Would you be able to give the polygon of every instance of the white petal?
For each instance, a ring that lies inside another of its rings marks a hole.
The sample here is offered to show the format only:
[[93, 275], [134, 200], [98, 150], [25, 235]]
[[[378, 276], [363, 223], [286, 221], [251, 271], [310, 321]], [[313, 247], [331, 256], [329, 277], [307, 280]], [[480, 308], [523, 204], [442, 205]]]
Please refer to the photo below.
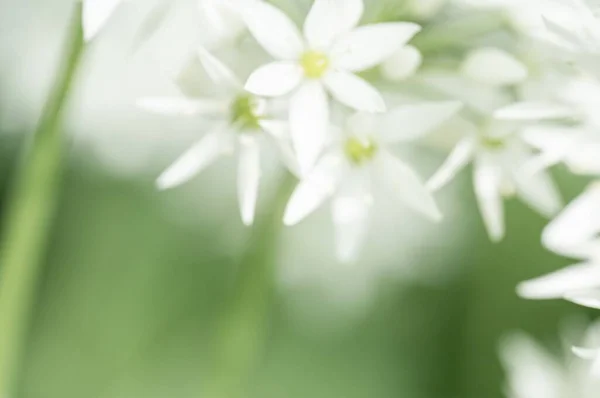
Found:
[[362, 71], [378, 65], [390, 57], [397, 51], [403, 47], [416, 34], [421, 30], [420, 26], [413, 23], [396, 22], [392, 23], [382, 23], [360, 27], [339, 39], [334, 45], [331, 54], [332, 61], [336, 67], [351, 71]]
[[257, 95], [264, 96], [273, 97], [285, 95], [297, 87], [303, 77], [303, 73], [301, 68], [297, 63], [287, 62], [276, 62], [265, 65], [259, 68], [252, 73], [247, 82], [245, 88], [250, 92]]
[[600, 354], [600, 350], [580, 347], [572, 347], [572, 352], [577, 356], [582, 359], [591, 360], [596, 359]]
[[265, 132], [269, 134], [274, 140], [279, 150], [282, 161], [285, 165], [295, 176], [300, 177], [301, 175], [300, 168], [296, 156], [293, 149], [293, 145], [291, 141], [289, 123], [285, 122], [269, 120], [262, 120], [260, 123]]
[[565, 208], [565, 210], [552, 222], [548, 226], [543, 232], [542, 239], [543, 244], [549, 249], [563, 255], [579, 258], [588, 258], [600, 254], [600, 244], [596, 237], [600, 230], [600, 187], [597, 183], [591, 185], [587, 190]]
[[219, 114], [224, 114], [228, 109], [228, 102], [216, 100], [208, 99], [170, 98], [164, 97], [149, 97], [139, 99], [136, 104], [140, 108], [154, 113], [166, 115], [185, 116]]
[[549, 119], [555, 119], [570, 118], [578, 116], [578, 114], [573, 107], [554, 103], [532, 102], [520, 102], [501, 108], [494, 113], [494, 117], [505, 120], [526, 121], [535, 121]]
[[315, 0], [313, 5], [306, 19], [304, 27], [304, 33], [310, 46], [315, 49], [327, 49], [337, 37], [353, 29], [359, 22], [364, 10], [363, 0]]
[[83, 27], [85, 40], [92, 40], [101, 30], [115, 11], [122, 0], [85, 0], [83, 3]]
[[530, 299], [555, 299], [562, 298], [570, 293], [597, 288], [600, 284], [600, 266], [593, 264], [585, 263], [568, 267], [557, 272], [521, 283], [517, 288], [518, 294], [522, 297]]
[[298, 157], [298, 161], [303, 175], [311, 169], [322, 152], [329, 138], [329, 105], [327, 95], [324, 89], [320, 83], [316, 81], [310, 81], [302, 84], [296, 93], [290, 98], [289, 113], [291, 138]]
[[397, 82], [410, 78], [416, 73], [421, 66], [423, 61], [423, 57], [420, 51], [415, 47], [407, 44], [397, 51], [381, 65], [381, 70], [382, 74], [386, 79]]
[[374, 169], [374, 178], [378, 179], [388, 191], [392, 192], [394, 196], [413, 209], [425, 215], [435, 221], [441, 221], [442, 215], [433, 197], [422, 182], [419, 176], [407, 165], [387, 152], [381, 150], [375, 160]]
[[346, 163], [343, 162], [342, 154], [338, 153], [332, 153], [324, 155], [314, 168], [299, 184], [292, 195], [285, 212], [284, 219], [284, 223], [289, 226], [297, 224], [314, 211], [328, 198], [334, 194], [343, 175], [346, 170]]
[[429, 190], [434, 192], [439, 190], [445, 186], [456, 177], [456, 175], [470, 163], [473, 158], [474, 153], [477, 143], [476, 138], [472, 137], [467, 137], [459, 142], [452, 151], [446, 160], [438, 170], [427, 182], [427, 187]]
[[523, 82], [528, 76], [528, 71], [525, 65], [524, 65], [512, 55], [502, 50], [495, 48], [480, 48], [470, 53], [467, 57], [462, 66], [462, 74], [467, 77], [478, 82], [495, 86], [511, 85]]
[[452, 101], [446, 102], [438, 102], [424, 103], [401, 106], [391, 110], [382, 118], [381, 133], [386, 142], [412, 141], [420, 138], [445, 122], [457, 113], [462, 107], [462, 103]]
[[[565, 295], [565, 299], [577, 304], [587, 307], [596, 309], [600, 309], [600, 291], [587, 291], [583, 292], [570, 293]], [[600, 289], [600, 282], [598, 286]]]
[[304, 49], [303, 41], [298, 29], [286, 14], [274, 6], [262, 1], [256, 1], [244, 9], [243, 14], [244, 20], [251, 33], [264, 49], [274, 57], [278, 59], [290, 60], [298, 58]]
[[474, 186], [476, 195], [485, 226], [492, 241], [499, 241], [503, 239], [505, 233], [504, 214], [503, 199], [501, 193], [501, 189], [503, 173], [500, 165], [490, 154], [484, 153], [476, 157], [474, 167]]
[[203, 170], [211, 164], [229, 148], [231, 144], [230, 136], [222, 131], [223, 127], [219, 128], [208, 134], [186, 152], [158, 178], [157, 185], [159, 189], [167, 189], [175, 187], [184, 183]]
[[531, 175], [519, 171], [514, 177], [514, 179], [520, 198], [541, 214], [547, 217], [551, 217], [560, 211], [563, 206], [561, 196], [556, 186], [550, 176], [544, 171]]
[[350, 262], [356, 260], [357, 255], [363, 244], [366, 235], [369, 211], [372, 204], [371, 189], [367, 170], [363, 168], [359, 170], [355, 169], [346, 176], [332, 202], [332, 213], [336, 239], [336, 251], [338, 259], [343, 262]]
[[324, 83], [334, 97], [343, 104], [356, 110], [375, 113], [385, 112], [386, 108], [385, 102], [378, 91], [366, 81], [359, 77], [350, 73], [342, 71], [332, 71], [325, 76]]
[[259, 184], [261, 175], [260, 162], [260, 148], [258, 142], [254, 139], [250, 137], [243, 137], [240, 140], [240, 150], [238, 168], [238, 189], [240, 212], [243, 223], [248, 226], [253, 224], [255, 215], [256, 204], [258, 195]]
[[228, 90], [233, 91], [241, 90], [242, 84], [232, 70], [203, 47], [199, 46], [197, 50], [197, 54], [202, 65], [210, 78], [214, 84]]
[[176, 3], [169, 1], [164, 2], [160, 2], [154, 6], [137, 31], [134, 39], [133, 40], [132, 48], [134, 51], [137, 49], [159, 31], [174, 5]]

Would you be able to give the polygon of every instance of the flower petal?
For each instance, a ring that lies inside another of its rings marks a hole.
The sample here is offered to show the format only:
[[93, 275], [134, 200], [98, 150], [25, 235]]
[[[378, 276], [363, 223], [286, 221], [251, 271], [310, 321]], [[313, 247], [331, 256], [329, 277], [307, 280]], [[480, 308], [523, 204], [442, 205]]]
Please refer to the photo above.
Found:
[[423, 61], [423, 56], [419, 50], [415, 47], [407, 44], [398, 50], [388, 59], [381, 65], [381, 73], [388, 80], [396, 82], [405, 80], [413, 76], [421, 66]]
[[265, 2], [261, 1], [255, 1], [250, 5], [245, 7], [242, 12], [244, 20], [249, 30], [254, 37], [266, 51], [274, 57], [278, 59], [288, 60], [297, 59], [304, 49], [303, 41], [300, 32], [288, 16], [276, 7]]
[[446, 102], [435, 102], [401, 106], [391, 110], [382, 118], [381, 133], [386, 142], [412, 141], [420, 138], [434, 129], [455, 115], [462, 107], [461, 102], [451, 101]]
[[557, 253], [576, 258], [586, 258], [595, 257], [600, 254], [600, 248], [596, 237], [600, 230], [600, 184], [595, 183], [589, 186], [585, 192], [567, 206], [564, 211], [555, 218], [545, 229], [542, 236], [542, 243], [549, 249]]
[[212, 163], [228, 149], [232, 144], [230, 135], [223, 132], [222, 126], [208, 134], [186, 152], [158, 178], [157, 185], [159, 189], [169, 189], [185, 183]]
[[83, 2], [83, 23], [84, 37], [86, 41], [92, 40], [101, 30], [118, 7], [122, 0], [87, 0]]
[[429, 190], [434, 192], [439, 190], [445, 186], [456, 177], [456, 175], [470, 163], [473, 157], [477, 142], [474, 137], [466, 137], [457, 144], [443, 164], [433, 176], [428, 180], [426, 185]]
[[261, 174], [260, 163], [260, 146], [256, 139], [252, 137], [242, 137], [240, 140], [240, 150], [238, 168], [238, 196], [240, 208], [240, 213], [244, 224], [248, 226], [253, 224], [255, 216], [255, 211]]
[[297, 224], [314, 211], [328, 198], [333, 195], [346, 169], [346, 163], [343, 162], [343, 158], [341, 153], [328, 153], [322, 157], [311, 172], [301, 181], [294, 191], [288, 204], [284, 216], [284, 223], [289, 226]]
[[250, 92], [257, 95], [264, 96], [273, 97], [285, 95], [298, 86], [303, 77], [303, 73], [301, 68], [297, 63], [285, 62], [276, 62], [265, 65], [259, 68], [252, 73], [247, 82], [245, 88]]
[[313, 166], [322, 152], [329, 138], [329, 105], [327, 95], [319, 81], [310, 81], [302, 84], [298, 90], [290, 100], [289, 111], [290, 129], [293, 145], [298, 157], [298, 162], [303, 174], [307, 173]]
[[363, 0], [316, 0], [313, 5], [306, 19], [304, 26], [304, 33], [310, 46], [315, 49], [327, 49], [333, 42], [340, 35], [348, 32], [356, 26], [359, 22], [364, 10]]
[[[590, 308], [600, 309], [600, 291], [597, 290], [593, 291], [585, 291], [572, 293], [568, 293], [564, 298], [576, 304]], [[600, 289], [600, 282], [598, 286]], [[600, 351], [597, 352], [600, 353]]]
[[341, 38], [334, 44], [331, 54], [332, 61], [336, 67], [351, 71], [362, 71], [378, 65], [390, 57], [401, 48], [416, 34], [421, 30], [420, 26], [414, 23], [400, 22], [382, 23], [364, 26], [356, 29]]
[[518, 60], [512, 55], [503, 50], [495, 48], [487, 47], [477, 49], [471, 52], [467, 57], [462, 66], [462, 74], [471, 79], [478, 82], [495, 86], [511, 85], [523, 82], [528, 76], [528, 70], [525, 65]]
[[196, 52], [203, 67], [210, 78], [215, 85], [231, 91], [238, 91], [242, 89], [242, 84], [232, 70], [202, 46], [199, 46]]
[[285, 122], [270, 120], [264, 120], [260, 122], [260, 124], [264, 131], [272, 137], [279, 150], [282, 161], [285, 165], [295, 176], [299, 177], [301, 176], [300, 169], [292, 144], [290, 134], [289, 123]]
[[356, 260], [357, 254], [361, 248], [366, 235], [369, 212], [372, 204], [371, 190], [369, 177], [365, 169], [355, 169], [346, 176], [332, 202], [332, 213], [335, 230], [336, 246], [336, 252], [338, 260], [342, 262], [350, 262]]
[[519, 284], [517, 288], [518, 293], [521, 297], [529, 299], [555, 299], [562, 298], [571, 293], [579, 291], [597, 288], [600, 284], [600, 266], [588, 263], [584, 263], [564, 268], [565, 269], [534, 279]]
[[340, 71], [332, 71], [325, 76], [324, 83], [333, 96], [342, 103], [356, 110], [375, 113], [385, 112], [386, 108], [385, 102], [379, 92], [367, 82], [361, 78], [348, 72]]
[[573, 107], [560, 104], [537, 102], [520, 102], [501, 108], [494, 113], [494, 117], [505, 120], [524, 121], [536, 121], [550, 119], [559, 119], [575, 117], [579, 115]]
[[556, 186], [550, 176], [544, 171], [532, 175], [521, 172], [517, 172], [514, 178], [515, 184], [521, 198], [530, 206], [541, 214], [547, 217], [551, 217], [560, 211], [563, 206], [561, 196]]
[[228, 111], [228, 102], [224, 101], [208, 99], [200, 99], [157, 97], [147, 97], [137, 100], [136, 105], [141, 109], [159, 114], [179, 116], [185, 116], [223, 114]]
[[387, 152], [379, 150], [380, 152], [375, 160], [374, 167], [375, 178], [379, 180], [388, 191], [392, 192], [394, 196], [413, 209], [425, 215], [435, 221], [441, 221], [442, 215], [432, 195], [426, 188], [417, 174], [407, 165]]
[[505, 234], [504, 211], [501, 189], [503, 174], [501, 166], [491, 154], [483, 153], [476, 157], [474, 167], [474, 186], [477, 199], [485, 226], [492, 241], [498, 241], [502, 240]]

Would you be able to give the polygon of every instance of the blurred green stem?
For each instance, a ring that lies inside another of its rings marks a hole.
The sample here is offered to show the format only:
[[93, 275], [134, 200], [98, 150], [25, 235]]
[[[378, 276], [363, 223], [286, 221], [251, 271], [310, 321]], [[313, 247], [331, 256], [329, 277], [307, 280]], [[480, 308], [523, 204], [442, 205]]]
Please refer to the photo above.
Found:
[[242, 397], [253, 372], [259, 363], [262, 355], [264, 342], [266, 338], [270, 299], [274, 287], [276, 255], [282, 223], [284, 209], [296, 179], [287, 172], [280, 184], [278, 191], [264, 213], [259, 218], [254, 228], [247, 252], [240, 263], [235, 283], [232, 289], [230, 302], [226, 306], [217, 333], [214, 349], [214, 357], [210, 369], [211, 377], [208, 383], [205, 398], [235, 398]]
[[6, 214], [6, 223], [3, 230], [0, 265], [0, 397], [5, 398], [13, 397], [19, 375], [20, 360], [22, 355], [44, 250], [49, 237], [51, 224], [58, 198], [63, 154], [64, 134], [62, 123], [69, 92], [74, 80], [84, 47], [81, 16], [81, 3], [77, 3], [74, 10], [65, 50], [64, 57], [31, 144], [27, 149], [22, 166], [19, 172]]

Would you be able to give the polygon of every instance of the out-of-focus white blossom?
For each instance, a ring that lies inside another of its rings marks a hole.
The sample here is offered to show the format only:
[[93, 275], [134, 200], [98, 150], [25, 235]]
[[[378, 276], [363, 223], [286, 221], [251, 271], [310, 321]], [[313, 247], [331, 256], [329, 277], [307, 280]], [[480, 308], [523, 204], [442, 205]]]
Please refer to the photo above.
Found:
[[475, 192], [486, 228], [491, 239], [496, 242], [504, 238], [505, 230], [503, 198], [515, 195], [541, 214], [550, 217], [560, 210], [562, 203], [557, 189], [547, 173], [528, 174], [524, 172], [524, 167], [535, 154], [523, 139], [521, 131], [524, 125], [542, 120], [564, 117], [572, 112], [570, 108], [551, 104], [520, 104], [499, 109], [491, 119], [478, 130], [470, 132], [456, 146], [440, 169], [428, 182], [428, 187], [433, 191], [439, 190], [448, 183], [468, 164], [473, 163], [473, 180]]
[[461, 73], [465, 76], [477, 82], [494, 86], [503, 86], [519, 84], [525, 81], [528, 76], [528, 71], [525, 65], [519, 60], [511, 54], [501, 49], [490, 47], [482, 47], [471, 51], [464, 60], [461, 67]]
[[583, 262], [545, 276], [521, 283], [518, 288], [519, 294], [525, 298], [540, 299], [570, 298], [580, 303], [592, 303], [585, 295], [600, 288], [600, 241], [598, 237], [600, 230], [600, 187], [597, 183], [591, 185], [584, 193], [566, 207], [564, 211], [545, 229], [542, 239], [544, 246], [557, 253], [582, 260]]
[[382, 116], [363, 113], [359, 113], [348, 119], [342, 131], [331, 132], [338, 137], [320, 158], [315, 167], [300, 183], [293, 194], [285, 212], [284, 221], [286, 225], [295, 225], [323, 204], [328, 198], [332, 198], [332, 212], [336, 235], [336, 246], [338, 258], [343, 261], [350, 261], [355, 259], [366, 234], [370, 208], [373, 204], [373, 194], [377, 186], [397, 197], [399, 201], [435, 220], [441, 220], [441, 215], [433, 198], [411, 167], [392, 155], [390, 151], [390, 145], [412, 141], [421, 137], [454, 115], [462, 106], [455, 102], [412, 104], [397, 108]]
[[[267, 139], [275, 143], [288, 165], [293, 169], [295, 163], [291, 145], [285, 137], [285, 130], [269, 124], [266, 100], [255, 96], [245, 91], [242, 84], [230, 69], [204, 49], [200, 48], [198, 55], [205, 70], [220, 91], [220, 95], [213, 98], [144, 98], [139, 100], [138, 105], [145, 109], [163, 114], [183, 116], [203, 116], [213, 121], [213, 127], [202, 139], [185, 153], [157, 179], [157, 186], [162, 189], [172, 188], [187, 181], [213, 163], [220, 157], [226, 155], [238, 154], [238, 190], [240, 211], [243, 222], [247, 225], [253, 224], [261, 174], [260, 156], [261, 148]], [[270, 125], [268, 129], [263, 128], [264, 124]]]
[[248, 79], [246, 87], [250, 92], [267, 97], [283, 96], [293, 92], [289, 104], [289, 120], [292, 139], [302, 172], [307, 173], [317, 160], [328, 140], [329, 117], [329, 101], [327, 92], [344, 105], [359, 111], [382, 112], [386, 109], [385, 103], [378, 91], [366, 81], [354, 74], [378, 65], [404, 46], [420, 29], [418, 24], [397, 22], [377, 24], [357, 27], [363, 13], [363, 0], [316, 0], [305, 21], [303, 36], [285, 13], [270, 4], [258, 2], [243, 8], [244, 19], [251, 33], [267, 52], [278, 60], [258, 68]]
[[[505, 393], [508, 398], [589, 398], [596, 397], [600, 388], [600, 379], [596, 378], [590, 370], [590, 363], [571, 357], [566, 360], [553, 355], [528, 336], [520, 333], [511, 336], [504, 341], [500, 350], [500, 356], [507, 375]], [[585, 340], [598, 339], [598, 325], [594, 325], [586, 334]]]
[[412, 77], [422, 65], [423, 57], [420, 51], [415, 46], [407, 45], [400, 49], [381, 65], [381, 72], [385, 78], [391, 81], [401, 81]]

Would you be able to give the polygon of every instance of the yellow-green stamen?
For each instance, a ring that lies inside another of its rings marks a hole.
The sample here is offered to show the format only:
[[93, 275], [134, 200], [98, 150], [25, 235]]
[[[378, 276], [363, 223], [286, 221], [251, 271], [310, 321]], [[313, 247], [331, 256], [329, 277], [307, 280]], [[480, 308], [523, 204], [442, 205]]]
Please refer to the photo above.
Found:
[[505, 147], [506, 143], [504, 139], [492, 137], [482, 137], [481, 140], [482, 145], [489, 149], [497, 150]]
[[300, 62], [303, 68], [305, 76], [309, 78], [316, 79], [322, 77], [329, 67], [329, 60], [326, 54], [316, 51], [308, 51], [302, 55]]
[[346, 142], [344, 147], [344, 151], [346, 155], [351, 162], [356, 165], [360, 165], [372, 159], [376, 154], [378, 149], [375, 143], [371, 140], [360, 140], [356, 138], [349, 138]]
[[261, 116], [259, 113], [259, 100], [254, 96], [247, 94], [242, 94], [233, 101], [230, 107], [230, 113], [231, 123], [243, 131], [254, 130], [260, 130], [260, 122]]

